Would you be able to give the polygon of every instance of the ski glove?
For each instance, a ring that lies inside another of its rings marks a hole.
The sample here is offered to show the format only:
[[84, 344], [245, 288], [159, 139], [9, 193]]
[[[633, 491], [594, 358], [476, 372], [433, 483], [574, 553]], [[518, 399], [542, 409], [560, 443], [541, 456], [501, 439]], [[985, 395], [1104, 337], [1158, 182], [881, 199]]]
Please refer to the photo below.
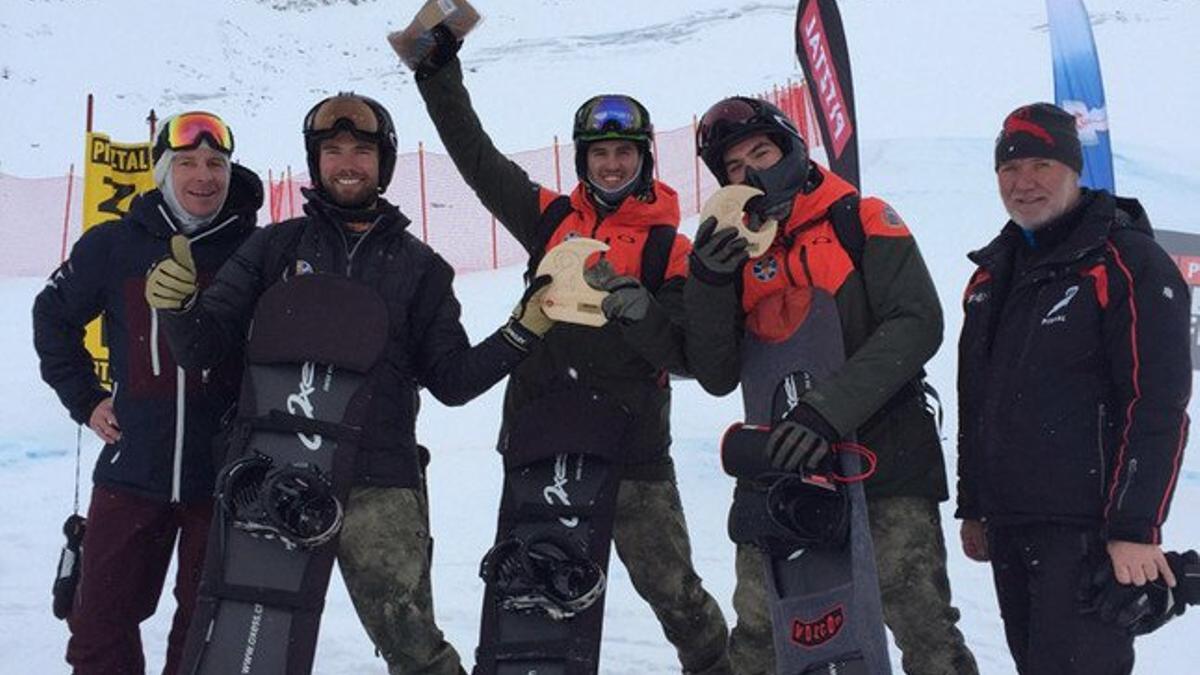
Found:
[[451, 30], [443, 24], [438, 24], [431, 29], [431, 36], [434, 42], [433, 46], [426, 55], [417, 65], [415, 72], [416, 81], [421, 82], [431, 77], [456, 56], [462, 45], [463, 41], [455, 36]]
[[196, 267], [191, 253], [189, 241], [186, 236], [178, 234], [171, 238], [170, 243], [171, 254], [153, 265], [147, 274], [145, 296], [148, 303], [154, 309], [178, 311], [189, 307], [196, 297], [197, 289]]
[[714, 216], [708, 218], [700, 225], [696, 235], [695, 245], [689, 257], [690, 273], [704, 283], [719, 286], [727, 285], [734, 280], [749, 257], [747, 249], [748, 241], [733, 228], [729, 228], [716, 232], [717, 220]]
[[1097, 570], [1086, 579], [1081, 595], [1083, 602], [1082, 613], [1098, 613], [1101, 620], [1125, 628], [1134, 636], [1151, 633], [1175, 617], [1181, 615], [1188, 605], [1200, 604], [1200, 557], [1195, 550], [1183, 553], [1167, 552], [1165, 557], [1177, 580], [1177, 586], [1171, 589], [1161, 579], [1139, 586], [1122, 584], [1116, 580], [1110, 561], [1106, 557]]
[[584, 280], [594, 289], [609, 292], [600, 305], [607, 320], [628, 324], [640, 321], [646, 317], [652, 302], [651, 293], [633, 276], [618, 276], [608, 260], [602, 259], [593, 266], [584, 270]]
[[831, 455], [832, 444], [838, 439], [838, 433], [815, 410], [804, 404], [799, 404], [781, 421], [773, 427], [767, 441], [766, 450], [770, 464], [777, 470], [790, 473], [816, 473]]
[[552, 279], [549, 275], [542, 275], [530, 282], [513, 311], [509, 320], [501, 329], [502, 336], [512, 345], [523, 352], [528, 352], [556, 322], [545, 314], [542, 308], [542, 300]]

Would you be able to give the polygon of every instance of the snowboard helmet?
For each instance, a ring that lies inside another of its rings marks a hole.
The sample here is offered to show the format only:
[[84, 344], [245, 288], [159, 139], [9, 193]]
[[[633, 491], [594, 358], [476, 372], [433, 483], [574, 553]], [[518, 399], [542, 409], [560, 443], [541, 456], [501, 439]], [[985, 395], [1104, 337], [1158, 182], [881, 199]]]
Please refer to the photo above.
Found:
[[[575, 162], [578, 179], [593, 193], [606, 197], [605, 201], [619, 203], [628, 194], [648, 195], [653, 186], [654, 164], [652, 149], [653, 137], [653, 126], [647, 109], [631, 96], [617, 94], [598, 95], [584, 102], [575, 113], [572, 136], [575, 146]], [[618, 195], [610, 194], [590, 182], [587, 166], [587, 151], [591, 143], [605, 140], [631, 140], [639, 149], [641, 156], [641, 171], [633, 182]]]
[[809, 154], [807, 144], [793, 121], [778, 107], [761, 99], [737, 96], [721, 100], [708, 109], [698, 124], [696, 144], [697, 152], [722, 187], [730, 183], [725, 167], [724, 155], [732, 145], [755, 134], [765, 134], [783, 152], [783, 157], [775, 166], [759, 171], [751, 170], [747, 172], [747, 183], [769, 194], [789, 192], [793, 195], [804, 187], [809, 171]]
[[602, 595], [606, 586], [605, 572], [586, 555], [581, 546], [566, 537], [554, 535], [543, 535], [525, 539], [511, 537], [495, 545], [485, 556], [481, 564], [480, 577], [490, 586], [496, 588], [499, 605], [506, 611], [529, 614], [542, 613], [554, 620], [570, 619], [592, 606]]
[[309, 172], [314, 186], [320, 188], [319, 151], [321, 141], [331, 138], [343, 131], [349, 132], [357, 138], [375, 143], [379, 150], [379, 193], [384, 192], [391, 181], [397, 159], [398, 141], [393, 121], [387, 110], [374, 99], [351, 92], [342, 92], [317, 103], [306, 115], [303, 124], [303, 131]]

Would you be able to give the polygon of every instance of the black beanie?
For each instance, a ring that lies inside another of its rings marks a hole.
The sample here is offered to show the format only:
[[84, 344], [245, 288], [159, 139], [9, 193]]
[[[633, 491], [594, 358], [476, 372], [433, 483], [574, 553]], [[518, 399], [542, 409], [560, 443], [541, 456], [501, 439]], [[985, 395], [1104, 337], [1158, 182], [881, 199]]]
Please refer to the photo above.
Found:
[[1057, 160], [1071, 168], [1077, 173], [1082, 173], [1083, 160], [1081, 146], [1078, 136], [1075, 117], [1057, 106], [1047, 103], [1034, 103], [1016, 109], [1006, 117], [995, 147], [995, 169], [1008, 160], [1033, 157]]

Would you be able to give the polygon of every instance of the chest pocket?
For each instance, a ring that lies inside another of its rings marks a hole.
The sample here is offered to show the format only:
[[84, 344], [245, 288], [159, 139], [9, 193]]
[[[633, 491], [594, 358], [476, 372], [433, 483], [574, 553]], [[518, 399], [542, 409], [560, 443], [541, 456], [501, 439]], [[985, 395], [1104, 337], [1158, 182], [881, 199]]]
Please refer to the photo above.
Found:
[[[765, 254], [747, 264], [743, 271], [743, 309], [753, 324], [756, 314], [763, 312], [778, 313], [778, 307], [796, 304], [789, 299], [799, 291], [806, 295], [819, 288], [834, 297], [854, 269], [854, 262], [835, 234], [833, 227], [827, 219], [802, 229], [792, 236], [778, 239]], [[769, 339], [784, 337], [796, 326], [775, 325], [777, 321], [763, 317], [757, 323], [762, 326], [772, 325], [768, 332], [760, 335]]]

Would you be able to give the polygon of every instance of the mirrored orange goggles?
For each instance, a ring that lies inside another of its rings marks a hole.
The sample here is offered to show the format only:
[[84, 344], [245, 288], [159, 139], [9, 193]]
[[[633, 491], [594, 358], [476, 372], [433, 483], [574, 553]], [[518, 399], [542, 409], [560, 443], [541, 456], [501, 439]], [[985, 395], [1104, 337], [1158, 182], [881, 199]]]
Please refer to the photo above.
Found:
[[348, 126], [347, 130], [368, 134], [379, 134], [379, 122], [375, 113], [369, 105], [357, 96], [339, 95], [327, 100], [310, 113], [310, 118], [305, 121], [304, 128], [307, 133], [331, 132], [339, 128]]
[[175, 151], [193, 149], [197, 147], [207, 138], [214, 148], [227, 154], [232, 154], [234, 147], [233, 135], [227, 124], [214, 114], [203, 112], [185, 112], [168, 120], [165, 137], [168, 148]]

